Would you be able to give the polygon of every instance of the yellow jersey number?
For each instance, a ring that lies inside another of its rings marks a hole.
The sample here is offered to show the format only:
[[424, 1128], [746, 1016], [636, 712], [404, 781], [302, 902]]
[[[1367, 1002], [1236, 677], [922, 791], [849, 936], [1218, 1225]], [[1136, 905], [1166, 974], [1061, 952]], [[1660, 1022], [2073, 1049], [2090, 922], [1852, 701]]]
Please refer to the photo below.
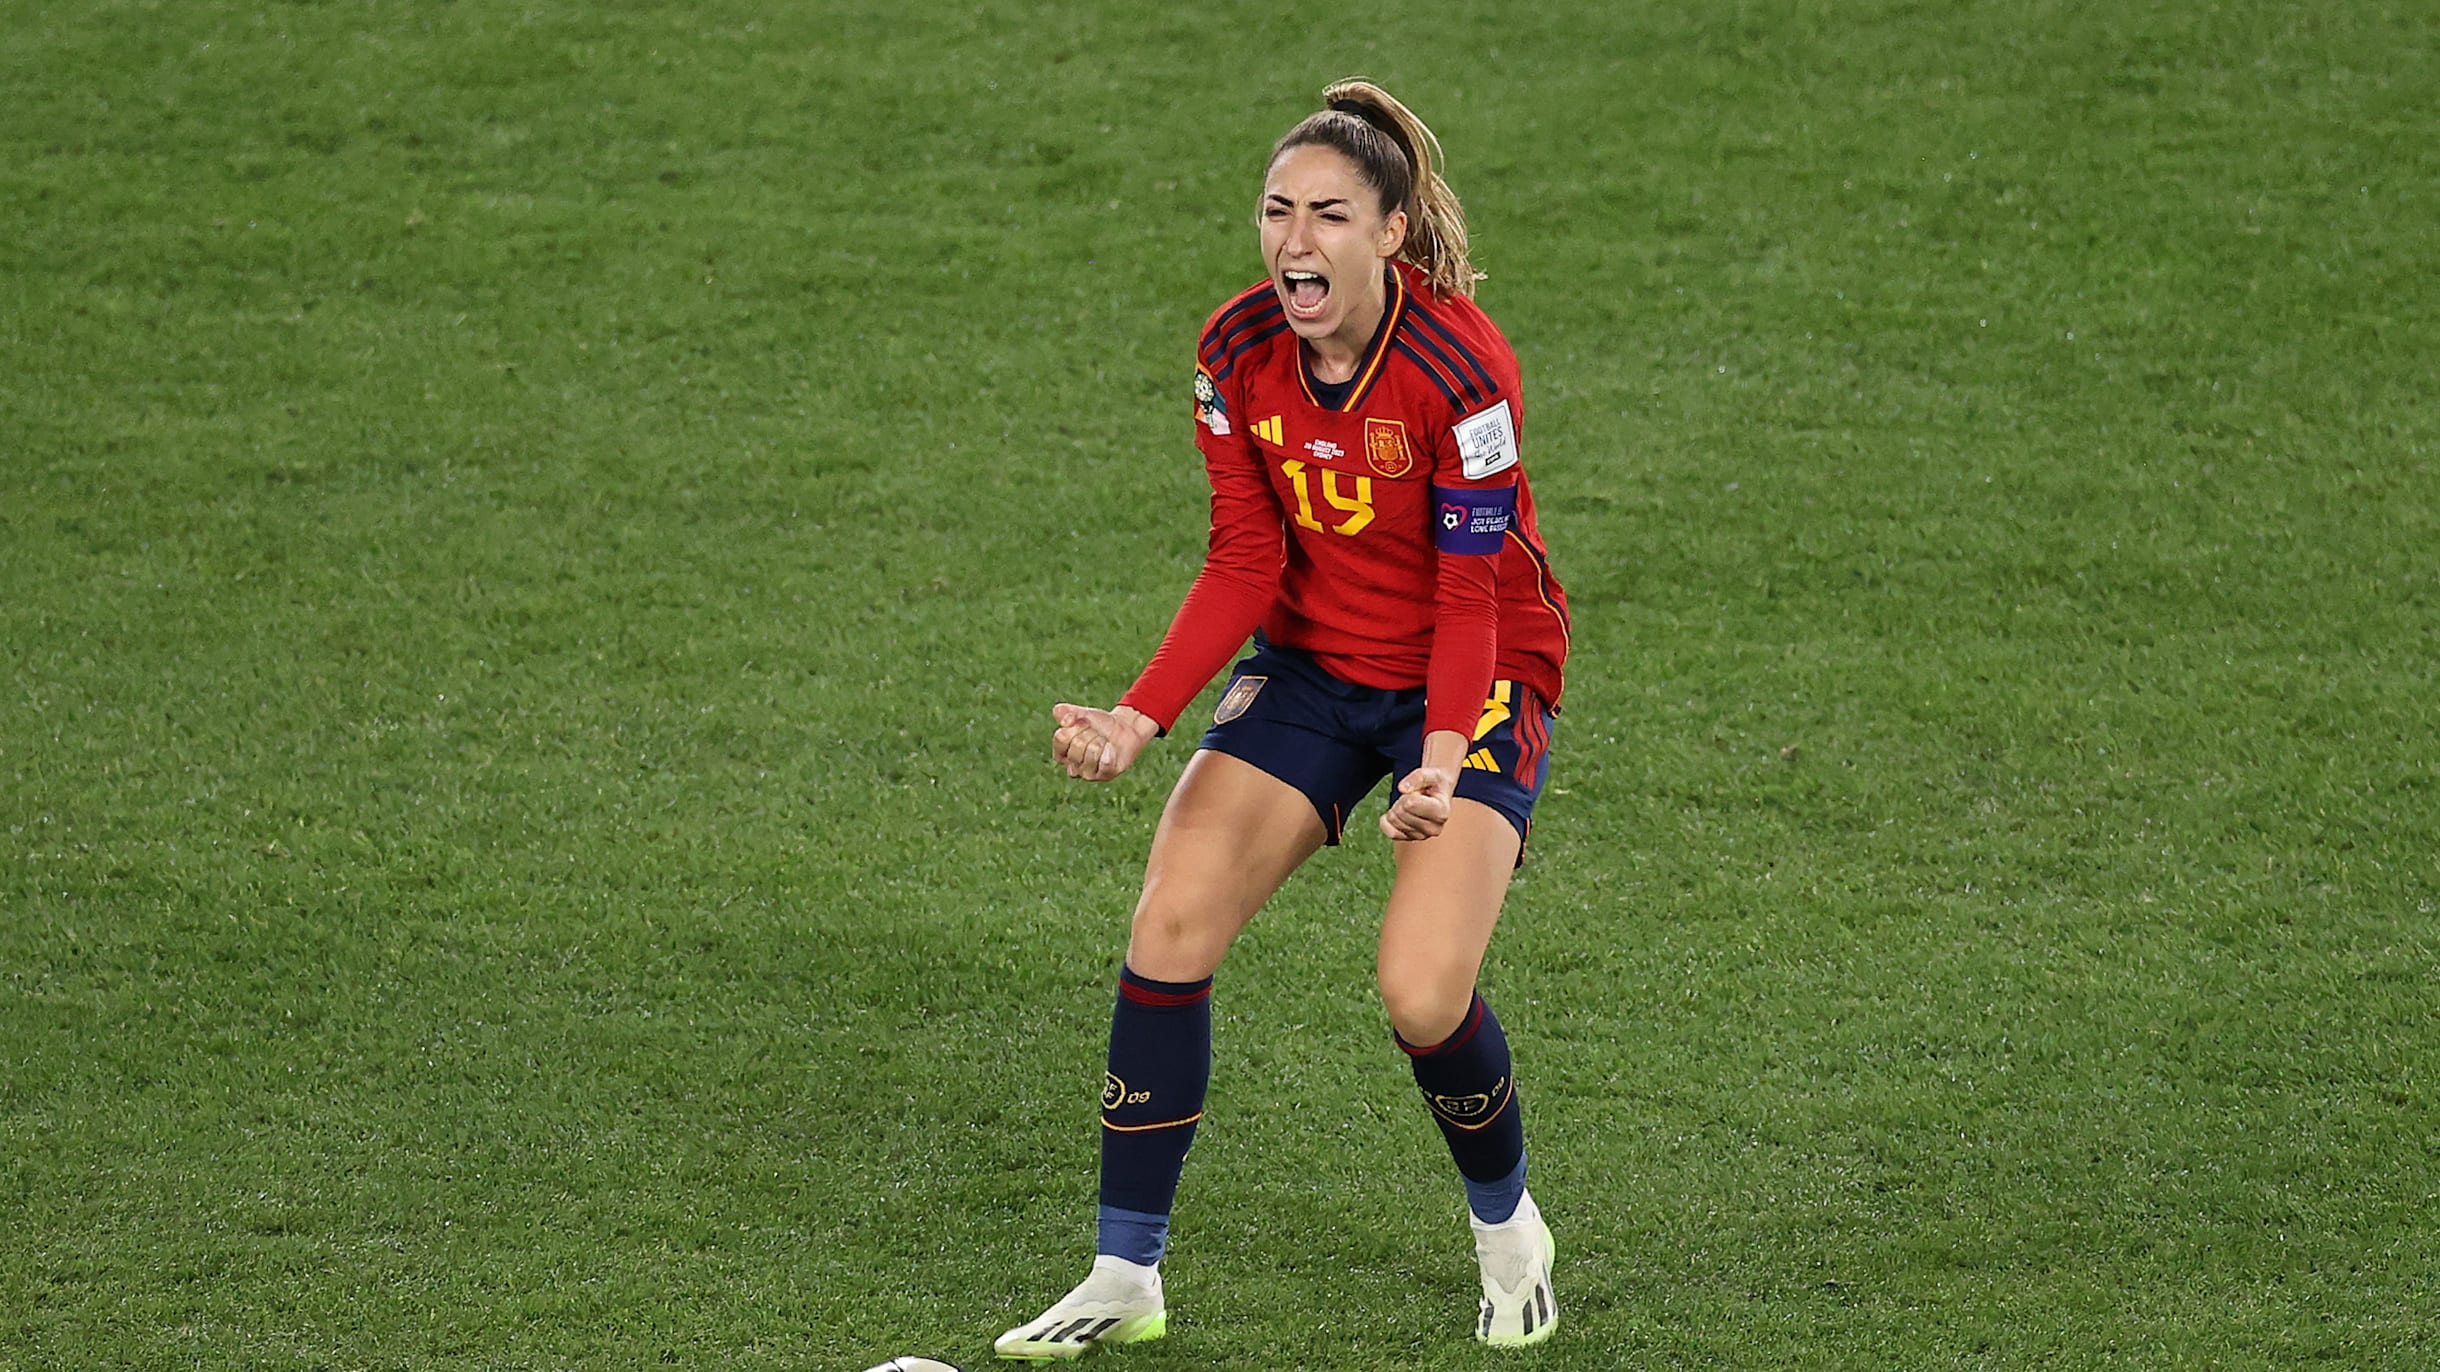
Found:
[[1324, 504], [1349, 517], [1333, 525], [1327, 525], [1316, 515], [1307, 465], [1299, 459], [1282, 463], [1282, 470], [1292, 484], [1297, 506], [1295, 520], [1300, 526], [1319, 532], [1325, 531], [1345, 535], [1356, 535], [1375, 519], [1371, 477], [1351, 478], [1352, 491], [1342, 491], [1340, 471], [1326, 468], [1321, 472], [1320, 493]]

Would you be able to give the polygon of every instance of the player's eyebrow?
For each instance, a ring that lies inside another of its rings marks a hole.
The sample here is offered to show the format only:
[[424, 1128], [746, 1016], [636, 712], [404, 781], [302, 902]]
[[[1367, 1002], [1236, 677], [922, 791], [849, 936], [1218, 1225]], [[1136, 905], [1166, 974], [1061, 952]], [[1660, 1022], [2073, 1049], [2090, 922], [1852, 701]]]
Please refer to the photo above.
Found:
[[[1317, 210], [1334, 206], [1349, 206], [1352, 202], [1345, 198], [1323, 198], [1307, 202], [1308, 208]], [[1266, 203], [1280, 205], [1293, 208], [1295, 203], [1292, 198], [1278, 193], [1272, 193], [1266, 197]]]

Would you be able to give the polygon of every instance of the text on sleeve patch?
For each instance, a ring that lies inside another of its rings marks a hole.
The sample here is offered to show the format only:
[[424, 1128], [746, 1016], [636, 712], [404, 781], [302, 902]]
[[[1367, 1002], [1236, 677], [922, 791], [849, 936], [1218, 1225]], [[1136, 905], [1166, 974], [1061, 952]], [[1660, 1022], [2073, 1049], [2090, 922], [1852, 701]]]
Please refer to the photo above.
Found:
[[1509, 401], [1504, 399], [1495, 405], [1457, 422], [1452, 431], [1462, 459], [1463, 476], [1469, 480], [1480, 480], [1513, 466], [1519, 461], [1517, 434]]

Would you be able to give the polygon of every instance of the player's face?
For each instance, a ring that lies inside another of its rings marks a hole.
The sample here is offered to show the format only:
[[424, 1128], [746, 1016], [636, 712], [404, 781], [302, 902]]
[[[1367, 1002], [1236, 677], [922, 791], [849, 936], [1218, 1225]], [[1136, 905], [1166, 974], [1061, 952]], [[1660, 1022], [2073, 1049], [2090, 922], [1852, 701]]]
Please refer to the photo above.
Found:
[[1403, 211], [1382, 212], [1378, 193], [1364, 183], [1355, 164], [1335, 149], [1309, 143], [1289, 149], [1274, 162], [1267, 175], [1258, 212], [1263, 257], [1292, 329], [1303, 338], [1316, 341], [1347, 333], [1350, 347], [1362, 348], [1387, 304], [1381, 266], [1402, 244], [1407, 220]]

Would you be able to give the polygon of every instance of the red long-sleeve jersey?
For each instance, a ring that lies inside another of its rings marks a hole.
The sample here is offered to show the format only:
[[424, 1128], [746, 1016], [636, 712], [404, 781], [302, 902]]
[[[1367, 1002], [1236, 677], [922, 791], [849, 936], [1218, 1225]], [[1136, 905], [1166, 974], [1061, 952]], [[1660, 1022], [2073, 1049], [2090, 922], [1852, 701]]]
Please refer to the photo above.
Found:
[[1514, 679], [1554, 706], [1560, 699], [1569, 625], [1566, 599], [1541, 542], [1519, 448], [1523, 414], [1517, 362], [1503, 335], [1469, 298], [1432, 295], [1420, 272], [1401, 262], [1387, 271], [1388, 309], [1351, 382], [1340, 388], [1316, 383], [1268, 279], [1231, 299], [1206, 322], [1197, 351], [1195, 437], [1213, 489], [1206, 561], [1148, 666], [1121, 700], [1166, 728], [1258, 627], [1272, 643], [1306, 651], [1339, 678], [1380, 688], [1426, 687], [1426, 731], [1473, 729], [1494, 677]]

